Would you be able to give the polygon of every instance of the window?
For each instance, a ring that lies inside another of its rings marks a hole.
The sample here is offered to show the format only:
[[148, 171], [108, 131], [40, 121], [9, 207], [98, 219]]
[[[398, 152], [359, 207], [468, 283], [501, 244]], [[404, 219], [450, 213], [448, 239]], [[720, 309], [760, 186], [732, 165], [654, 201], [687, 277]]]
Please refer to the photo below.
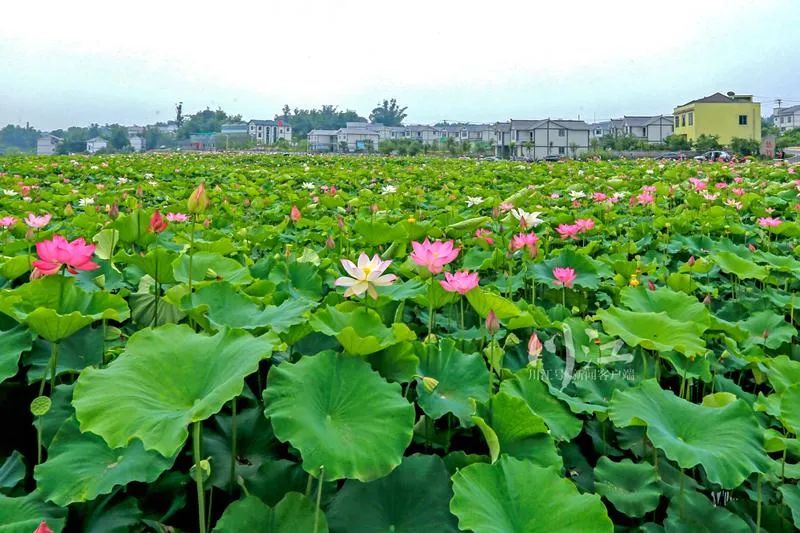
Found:
[[566, 148], [562, 146], [560, 146], [559, 148], [558, 146], [558, 151], [559, 155], [564, 155], [566, 152]]
[[686, 126], [686, 114], [682, 114], [681, 117], [681, 126], [684, 127]]
[[534, 139], [534, 133], [535, 132], [531, 131], [529, 133], [529, 138], [532, 142]]
[[674, 127], [679, 127], [679, 116], [676, 115], [674, 118]]
[[689, 112], [688, 115], [688, 125], [691, 126], [693, 125], [693, 112]]
[[747, 115], [739, 115], [738, 120], [739, 125], [747, 125]]
[[561, 137], [565, 136], [566, 132], [566, 130], [564, 129], [559, 129], [558, 132], [558, 136]]

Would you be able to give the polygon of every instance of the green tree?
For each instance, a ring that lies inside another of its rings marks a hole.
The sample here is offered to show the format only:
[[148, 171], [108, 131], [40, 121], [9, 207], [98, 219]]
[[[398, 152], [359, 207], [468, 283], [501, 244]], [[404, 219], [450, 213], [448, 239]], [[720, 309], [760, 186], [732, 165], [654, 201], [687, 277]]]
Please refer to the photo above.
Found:
[[782, 149], [787, 147], [800, 146], [800, 128], [794, 128], [786, 132], [779, 137], [776, 143], [777, 149]]
[[13, 125], [6, 125], [0, 132], [0, 153], [12, 151], [31, 152], [35, 152], [38, 137], [40, 133], [35, 129], [28, 126], [24, 127]]
[[391, 140], [384, 140], [379, 143], [378, 149], [381, 154], [388, 155], [392, 153], [395, 149], [395, 142]]
[[690, 150], [692, 146], [691, 147], [691, 142], [687, 139], [685, 135], [677, 135], [673, 134], [666, 137], [665, 140], [668, 149], [673, 151]]
[[178, 130], [177, 139], [187, 139], [191, 134], [205, 132], [220, 132], [223, 123], [232, 122], [241, 122], [242, 118], [241, 115], [229, 115], [221, 109], [213, 110], [206, 108], [206, 109], [188, 117], [188, 119], [184, 118], [183, 123]]
[[721, 148], [719, 141], [719, 136], [702, 134], [696, 138], [693, 144], [695, 150], [701, 151], [703, 152], [713, 150], [717, 150]]
[[743, 156], [757, 156], [760, 152], [760, 142], [751, 139], [739, 138], [732, 138], [730, 145], [730, 148], [735, 154]]
[[108, 141], [111, 148], [116, 151], [120, 151], [131, 145], [130, 144], [127, 129], [123, 126], [116, 124], [110, 126], [110, 132], [108, 135]]
[[358, 115], [354, 110], [348, 110], [340, 111], [336, 105], [324, 105], [318, 109], [303, 109], [295, 108], [292, 112], [286, 104], [282, 109], [282, 113], [281, 119], [286, 121], [292, 128], [293, 138], [305, 138], [312, 129], [319, 129], [336, 130], [345, 127], [347, 122], [366, 122], [367, 119]]
[[444, 142], [444, 146], [448, 153], [452, 155], [456, 155], [457, 151], [457, 144], [456, 140], [452, 137], [448, 136]]
[[392, 98], [391, 100], [384, 100], [379, 106], [374, 108], [369, 116], [369, 120], [374, 123], [380, 123], [389, 126], [400, 126], [407, 115], [405, 112], [408, 108], [398, 106], [396, 99]]

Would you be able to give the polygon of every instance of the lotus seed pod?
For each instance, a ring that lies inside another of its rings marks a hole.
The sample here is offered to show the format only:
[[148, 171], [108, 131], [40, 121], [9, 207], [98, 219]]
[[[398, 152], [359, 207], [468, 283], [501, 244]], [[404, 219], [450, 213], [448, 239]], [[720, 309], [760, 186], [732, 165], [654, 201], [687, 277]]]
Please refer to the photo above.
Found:
[[33, 415], [38, 417], [44, 415], [50, 411], [52, 404], [52, 402], [50, 398], [46, 396], [38, 396], [32, 401], [30, 406], [30, 410]]

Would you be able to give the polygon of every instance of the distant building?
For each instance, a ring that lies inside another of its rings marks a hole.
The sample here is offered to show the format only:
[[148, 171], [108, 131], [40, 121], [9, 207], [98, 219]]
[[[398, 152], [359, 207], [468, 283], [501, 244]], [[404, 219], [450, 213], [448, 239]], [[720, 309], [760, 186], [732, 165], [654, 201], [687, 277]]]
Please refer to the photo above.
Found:
[[587, 152], [590, 148], [591, 128], [586, 122], [578, 120], [554, 120], [550, 119], [534, 120], [518, 120], [512, 119], [509, 123], [497, 125], [495, 129], [496, 135], [495, 154], [500, 157], [520, 157], [538, 160], [549, 156], [576, 157]]
[[136, 152], [141, 152], [146, 149], [146, 145], [145, 140], [143, 136], [129, 136], [129, 140], [131, 148]]
[[337, 131], [337, 142], [336, 151], [344, 151], [351, 152], [377, 150], [381, 140], [381, 134], [373, 129], [365, 127], [350, 127], [346, 128], [342, 128]]
[[160, 133], [169, 134], [173, 134], [177, 133], [178, 128], [177, 124], [171, 122], [171, 123], [156, 125], [157, 128]]
[[645, 141], [651, 144], [659, 144], [665, 142], [666, 137], [673, 134], [674, 124], [672, 115], [655, 115], [653, 116], [625, 116], [621, 119], [612, 119], [609, 123], [610, 134], [616, 136], [626, 136]]
[[238, 123], [233, 123], [223, 124], [221, 127], [221, 134], [238, 135], [249, 135], [249, 128], [248, 123], [240, 122]]
[[37, 155], [52, 155], [56, 154], [57, 146], [63, 140], [56, 136], [49, 134], [42, 134], [37, 140]]
[[137, 136], [139, 137], [143, 137], [145, 133], [145, 127], [141, 126], [129, 126], [127, 129], [127, 133], [129, 137], [133, 137]]
[[738, 95], [732, 92], [725, 95], [719, 92], [712, 95], [685, 103], [675, 108], [673, 113], [674, 127], [674, 134], [683, 136], [690, 141], [696, 140], [700, 135], [717, 136], [721, 144], [728, 145], [733, 138], [740, 138], [761, 141], [761, 107], [759, 102], [753, 102], [753, 95]]
[[275, 144], [279, 139], [283, 139], [289, 142], [292, 140], [292, 130], [291, 125], [280, 120], [276, 121], [272, 120], [250, 120], [248, 123], [248, 134], [259, 144]]
[[429, 144], [440, 141], [440, 134], [436, 127], [425, 125], [410, 125], [405, 127], [406, 138], [418, 141], [424, 144]]
[[800, 105], [798, 105], [785, 108], [775, 108], [773, 115], [773, 125], [777, 127], [780, 133], [784, 133], [792, 129], [800, 128]]
[[612, 121], [603, 121], [591, 124], [590, 123], [591, 131], [591, 137], [597, 139], [610, 135], [611, 135], [611, 129]]
[[188, 143], [184, 143], [184, 148], [192, 150], [205, 151], [216, 150], [216, 132], [202, 132], [189, 135]]
[[330, 130], [316, 129], [310, 131], [308, 134], [308, 150], [316, 152], [331, 152], [335, 151], [338, 143], [337, 137], [338, 133], [337, 130]]
[[107, 140], [100, 137], [96, 137], [89, 139], [86, 143], [86, 151], [91, 154], [93, 154], [99, 151], [107, 148], [108, 144]]

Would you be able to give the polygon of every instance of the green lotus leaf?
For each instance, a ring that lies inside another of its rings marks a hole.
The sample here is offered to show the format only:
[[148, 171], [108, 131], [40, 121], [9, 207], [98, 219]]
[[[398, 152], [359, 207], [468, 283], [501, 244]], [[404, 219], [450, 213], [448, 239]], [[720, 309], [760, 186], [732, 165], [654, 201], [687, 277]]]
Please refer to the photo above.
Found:
[[558, 440], [567, 441], [574, 439], [580, 432], [583, 426], [582, 421], [576, 417], [564, 403], [552, 395], [545, 383], [525, 370], [520, 370], [513, 379], [503, 381], [500, 391], [522, 399], [534, 413], [542, 417], [553, 436]]
[[705, 344], [701, 336], [705, 328], [700, 324], [674, 320], [665, 313], [638, 312], [615, 308], [598, 310], [597, 316], [601, 321], [606, 332], [611, 335], [619, 336], [630, 346], [641, 346], [647, 349], [659, 351], [667, 351], [674, 350], [689, 356], [706, 353]]
[[0, 467], [0, 489], [12, 489], [25, 479], [26, 473], [26, 469], [24, 457], [20, 452], [14, 450], [10, 456], [6, 458]]
[[[114, 260], [129, 265], [134, 265], [140, 269], [146, 274], [152, 278], [162, 283], [174, 283], [176, 280], [173, 273], [173, 264], [178, 257], [177, 253], [161, 247], [150, 251], [145, 255], [131, 254], [121, 252], [114, 256]], [[197, 281], [203, 280], [202, 275]]]
[[634, 312], [665, 313], [673, 320], [683, 322], [691, 322], [701, 326], [708, 325], [710, 320], [710, 314], [706, 306], [692, 296], [663, 287], [654, 291], [641, 287], [627, 287], [621, 290], [621, 303]]
[[[235, 285], [249, 284], [252, 280], [249, 269], [235, 260], [216, 253], [206, 252], [196, 252], [192, 258], [192, 279], [194, 283], [209, 280], [226, 281]], [[189, 255], [182, 255], [172, 263], [174, 278], [179, 282], [188, 283], [189, 275]]]
[[776, 393], [780, 394], [796, 383], [800, 383], [800, 362], [791, 359], [785, 355], [781, 355], [764, 361], [768, 368], [767, 377], [769, 381]]
[[472, 399], [482, 402], [488, 400], [489, 373], [483, 358], [479, 353], [465, 354], [456, 349], [454, 340], [444, 338], [438, 346], [431, 344], [425, 345], [417, 344], [417, 355], [420, 361], [419, 374], [425, 377], [432, 377], [439, 382], [431, 392], [421, 386], [417, 386], [418, 404], [431, 419], [437, 419], [450, 412], [458, 417], [462, 424], [469, 422], [472, 414]]
[[713, 253], [709, 256], [720, 268], [724, 272], [736, 275], [739, 279], [755, 279], [762, 281], [767, 277], [768, 271], [766, 267], [759, 265], [752, 261], [741, 257], [732, 252], [726, 251], [721, 251]]
[[386, 382], [363, 360], [329, 352], [322, 352], [314, 356], [304, 356], [296, 363], [284, 363], [270, 368], [269, 385], [264, 392], [265, 414], [270, 419], [276, 436], [283, 442], [288, 442], [301, 452], [304, 470], [315, 476], [319, 475], [320, 467], [324, 467], [324, 480], [348, 478], [370, 481], [386, 475], [400, 464], [404, 451], [411, 441], [415, 414], [413, 406], [403, 398], [399, 384]]
[[60, 532], [64, 526], [67, 513], [67, 509], [61, 509], [51, 504], [43, 502], [34, 493], [21, 497], [10, 497], [0, 494], [0, 533], [30, 533], [36, 530], [42, 520], [46, 521], [48, 526], [56, 533]]
[[75, 279], [56, 275], [43, 278], [23, 285], [13, 290], [0, 292], [0, 310], [28, 327], [40, 336], [52, 342], [57, 342], [71, 335], [96, 321], [106, 319], [121, 322], [129, 318], [130, 314], [127, 304], [122, 297], [105, 292], [86, 292], [75, 285]]
[[790, 508], [794, 526], [800, 529], [800, 486], [796, 485], [784, 484], [777, 488], [782, 496], [783, 503]]
[[118, 230], [110, 228], [99, 232], [91, 239], [95, 244], [96, 242], [95, 255], [101, 259], [108, 260], [113, 256], [114, 249], [120, 243], [120, 234]]
[[415, 348], [416, 344], [411, 342], [405, 342], [393, 345], [382, 351], [366, 356], [372, 368], [388, 381], [396, 381], [402, 383], [406, 383], [412, 380], [414, 376], [418, 373], [419, 360], [415, 353]]
[[[784, 426], [792, 433], [796, 435], [800, 435], [800, 383], [796, 383], [783, 391], [780, 395], [779, 402], [780, 419]], [[767, 398], [772, 398], [772, 395]]]
[[655, 380], [648, 380], [641, 383], [637, 388], [615, 392], [610, 403], [609, 417], [616, 426], [645, 425], [647, 435], [651, 442], [682, 468], [690, 468], [701, 465], [710, 481], [728, 489], [736, 488], [751, 474], [757, 472], [766, 473], [769, 468], [769, 458], [765, 455], [762, 430], [751, 409], [744, 401], [738, 400], [720, 408], [707, 407], [686, 401], [661, 388]]
[[81, 508], [85, 517], [82, 524], [81, 533], [129, 533], [136, 530], [143, 518], [143, 514], [136, 499], [130, 497], [122, 500], [115, 499], [112, 495], [90, 502]]
[[493, 464], [475, 463], [460, 470], [452, 477], [454, 495], [450, 504], [451, 512], [458, 517], [460, 529], [482, 533], [528, 533], [536, 531], [574, 533], [613, 532], [613, 525], [598, 495], [580, 494], [572, 482], [560, 476], [556, 469], [538, 466], [532, 462], [505, 456]]
[[256, 338], [241, 330], [222, 330], [213, 336], [198, 334], [186, 325], [168, 325], [155, 329], [143, 329], [131, 336], [122, 355], [104, 369], [87, 368], [81, 374], [74, 389], [73, 404], [82, 431], [90, 431], [101, 436], [111, 448], [119, 448], [138, 438], [147, 450], [155, 450], [169, 458], [182, 447], [188, 436], [187, 426], [191, 423], [204, 420], [219, 411], [225, 403], [241, 393], [246, 376], [256, 371], [260, 360], [269, 356], [277, 341], [272, 337], [265, 336]]
[[661, 496], [661, 489], [657, 472], [649, 463], [635, 463], [628, 459], [613, 463], [608, 457], [603, 456], [598, 461], [594, 471], [595, 483], [595, 492], [609, 500], [618, 510], [631, 517], [642, 517], [657, 507]]
[[27, 327], [19, 325], [12, 329], [5, 331], [0, 330], [0, 383], [9, 378], [17, 374], [19, 359], [22, 353], [31, 349], [33, 341], [33, 337]]
[[31, 266], [29, 256], [25, 255], [10, 257], [4, 257], [0, 258], [0, 276], [8, 280], [13, 280], [18, 278], [29, 272]]
[[783, 344], [791, 341], [792, 337], [798, 332], [794, 327], [785, 320], [783, 314], [779, 314], [768, 310], [753, 313], [747, 320], [739, 322], [740, 326], [751, 334], [744, 346], [762, 345], [772, 349], [778, 348]]
[[395, 323], [386, 328], [379, 314], [371, 309], [345, 303], [335, 307], [329, 306], [318, 310], [311, 317], [309, 323], [314, 330], [329, 336], [334, 336], [350, 355], [368, 355], [382, 350], [400, 342], [414, 340], [416, 335], [403, 323]]
[[670, 502], [667, 512], [667, 517], [664, 523], [664, 531], [670, 533], [681, 533], [689, 531], [693, 533], [715, 533], [719, 532], [748, 533], [752, 531], [748, 524], [743, 519], [722, 506], [716, 506], [705, 496], [699, 492], [687, 491], [680, 495], [676, 495]]
[[126, 448], [110, 449], [101, 437], [91, 433], [81, 433], [76, 421], [71, 417], [62, 426], [48, 448], [47, 461], [34, 467], [34, 475], [38, 488], [43, 498], [63, 507], [75, 502], [94, 500], [100, 495], [110, 493], [116, 486], [123, 486], [133, 481], [152, 482], [164, 471], [171, 467], [174, 459], [167, 459], [154, 452], [145, 451], [140, 441], [133, 441]]
[[[89, 366], [99, 365], [102, 361], [104, 344], [104, 332], [102, 326], [94, 327], [88, 326], [66, 338], [58, 343], [58, 358], [56, 368], [56, 375], [67, 373], [78, 373], [83, 369]], [[53, 343], [40, 338], [34, 341], [30, 353], [23, 357], [23, 364], [28, 367], [26, 377], [28, 384], [37, 383], [45, 376], [50, 376], [51, 368], [50, 368]]]
[[210, 323], [217, 327], [227, 326], [234, 328], [253, 329], [270, 326], [273, 331], [280, 333], [287, 331], [290, 327], [307, 321], [306, 312], [316, 307], [317, 303], [309, 300], [301, 299], [288, 299], [278, 306], [272, 305], [262, 307], [253, 299], [237, 291], [234, 286], [226, 282], [208, 284], [191, 295], [191, 300], [188, 295], [184, 298], [184, 311], [191, 308], [200, 309], [206, 313]]
[[318, 528], [314, 528], [315, 520], [315, 504], [300, 493], [290, 492], [274, 507], [270, 507], [254, 496], [248, 496], [229, 505], [218, 521], [213, 531], [217, 533], [238, 533], [249, 532], [270, 533], [292, 533], [316, 531], [320, 533], [325, 533], [329, 532], [325, 514], [320, 511]]
[[507, 454], [513, 457], [531, 459], [536, 465], [561, 467], [562, 460], [557, 451], [553, 440], [542, 418], [531, 410], [523, 399], [500, 391], [485, 404], [476, 404], [475, 414], [472, 419], [482, 432], [489, 448], [492, 461], [497, 461], [501, 454]]
[[467, 292], [466, 297], [472, 307], [481, 317], [485, 318], [490, 311], [494, 311], [496, 315], [499, 319], [503, 320], [519, 316], [521, 313], [520, 309], [510, 300], [479, 287]]
[[344, 533], [376, 533], [390, 531], [401, 533], [420, 533], [431, 532], [444, 533], [457, 533], [456, 520], [447, 507], [452, 495], [448, 472], [442, 460], [436, 455], [413, 455], [405, 458], [399, 467], [386, 477], [367, 483], [349, 479], [337, 494], [328, 510], [327, 515], [331, 530]]

